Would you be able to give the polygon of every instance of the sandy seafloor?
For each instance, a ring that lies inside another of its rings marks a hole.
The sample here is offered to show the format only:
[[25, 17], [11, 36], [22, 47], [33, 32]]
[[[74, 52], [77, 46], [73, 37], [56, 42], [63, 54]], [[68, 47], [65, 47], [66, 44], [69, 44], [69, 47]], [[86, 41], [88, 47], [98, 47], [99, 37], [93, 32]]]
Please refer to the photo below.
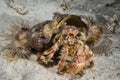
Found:
[[[11, 22], [13, 22], [17, 20], [22, 20], [29, 21], [27, 22], [32, 26], [42, 21], [52, 19], [53, 14], [54, 12], [69, 13], [80, 15], [81, 14], [90, 15], [94, 17], [97, 17], [97, 15], [100, 15], [108, 18], [109, 19], [108, 17], [112, 17], [113, 15], [117, 15], [119, 19], [118, 20], [120, 23], [120, 0], [66, 0], [67, 5], [70, 6], [66, 11], [63, 11], [63, 7], [60, 7], [58, 6], [62, 0], [13, 0], [15, 2], [14, 6], [10, 7], [10, 5], [9, 5], [12, 0], [4, 0], [0, 0], [0, 29], [1, 31], [4, 30], [9, 27]], [[85, 70], [85, 74], [83, 77], [79, 77], [74, 75], [70, 75], [64, 74], [66, 75], [60, 75], [56, 73], [58, 71], [57, 70], [56, 66], [48, 68], [42, 66], [36, 62], [36, 60], [35, 56], [31, 56], [33, 57], [29, 60], [19, 60], [15, 62], [10, 62], [5, 60], [3, 56], [3, 54], [1, 51], [0, 60], [0, 80], [120, 80], [120, 30], [119, 32], [120, 29], [117, 29], [116, 33], [112, 35], [111, 39], [113, 40], [112, 47], [113, 53], [108, 56], [102, 55], [95, 55], [94, 58], [95, 66], [91, 69], [89, 69]], [[27, 11], [26, 14], [23, 15], [18, 12], [16, 12], [15, 7], [16, 9], [15, 5], [24, 6]], [[4, 43], [2, 41], [0, 44], [0, 48], [2, 48], [3, 45], [4, 47]], [[120, 27], [120, 25], [117, 25], [117, 28]]]

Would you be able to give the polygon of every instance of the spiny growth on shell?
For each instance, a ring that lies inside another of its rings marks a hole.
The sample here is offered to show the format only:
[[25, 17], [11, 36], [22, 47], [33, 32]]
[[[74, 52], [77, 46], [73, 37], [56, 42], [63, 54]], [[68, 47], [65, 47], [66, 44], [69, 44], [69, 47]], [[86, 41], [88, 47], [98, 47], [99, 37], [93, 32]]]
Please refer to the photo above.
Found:
[[30, 56], [31, 52], [30, 51], [26, 53], [24, 53], [21, 51], [22, 50], [18, 48], [12, 44], [9, 44], [2, 49], [3, 51], [4, 49], [5, 54], [5, 58], [8, 60], [13, 61], [14, 60], [18, 60], [20, 58], [26, 59], [27, 57], [27, 60]]
[[112, 28], [109, 23], [109, 21], [108, 21], [103, 17], [101, 16], [96, 18], [98, 19], [95, 20], [91, 17], [89, 16], [81, 15], [81, 17], [85, 23], [89, 28], [88, 34], [88, 38], [86, 43], [88, 44], [86, 45], [89, 45], [93, 52], [99, 54], [99, 55], [103, 54], [108, 55], [113, 52], [111, 50], [112, 40], [110, 40], [110, 36], [112, 35]]
[[19, 21], [17, 25], [17, 23], [13, 23], [11, 24], [9, 30], [8, 28], [8, 32], [2, 34], [2, 36], [4, 39], [4, 41], [7, 41], [6, 47], [5, 45], [2, 50], [5, 51], [6, 55], [6, 58], [12, 60], [20, 58], [29, 58], [29, 57], [31, 53], [31, 33], [29, 28], [30, 28], [28, 24], [27, 23], [23, 21], [24, 22], [20, 22], [19, 24]]

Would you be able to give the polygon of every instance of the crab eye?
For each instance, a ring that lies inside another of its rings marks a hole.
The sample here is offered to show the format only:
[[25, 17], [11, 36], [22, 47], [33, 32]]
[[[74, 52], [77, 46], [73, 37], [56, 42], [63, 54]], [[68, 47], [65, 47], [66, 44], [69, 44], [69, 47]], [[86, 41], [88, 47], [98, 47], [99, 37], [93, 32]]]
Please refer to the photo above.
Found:
[[78, 33], [77, 36], [80, 37], [81, 35], [82, 34]]
[[63, 34], [63, 38], [66, 38], [68, 36], [65, 34]]

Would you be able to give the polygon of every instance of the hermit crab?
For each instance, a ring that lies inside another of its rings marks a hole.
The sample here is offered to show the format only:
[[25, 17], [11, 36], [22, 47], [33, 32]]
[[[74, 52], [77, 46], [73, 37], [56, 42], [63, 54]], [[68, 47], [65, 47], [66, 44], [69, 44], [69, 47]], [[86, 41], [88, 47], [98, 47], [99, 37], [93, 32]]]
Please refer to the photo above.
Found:
[[[56, 28], [60, 30], [58, 34], [56, 34], [54, 42], [55, 42], [51, 48], [47, 50], [46, 50], [43, 52], [38, 52], [37, 55], [39, 57], [43, 56], [44, 54], [45, 58], [38, 60], [41, 61], [46, 62], [50, 61], [50, 60], [53, 56], [56, 51], [61, 47], [59, 46], [62, 46], [61, 53], [61, 58], [58, 64], [58, 71], [61, 72], [65, 72], [71, 74], [72, 74], [76, 73], [80, 71], [85, 67], [86, 63], [86, 61], [89, 61], [90, 62], [90, 66], [93, 67], [94, 65], [94, 63], [92, 59], [93, 54], [91, 50], [89, 48], [85, 43], [87, 40], [87, 33], [88, 27], [81, 21], [80, 17], [73, 15], [69, 15], [65, 18], [63, 17], [63, 19], [61, 20], [57, 20], [59, 19], [55, 17], [60, 17], [58, 16], [54, 17], [53, 21], [54, 20], [55, 20], [59, 23], [56, 26]], [[72, 22], [69, 22], [73, 19], [76, 19]], [[64, 16], [65, 15], [61, 15], [63, 16]], [[62, 18], [61, 16], [60, 18]], [[61, 24], [63, 25], [60, 25]]]
[[[82, 16], [73, 15], [69, 14], [65, 14], [55, 13], [53, 19], [54, 29], [58, 29], [57, 30], [53, 32], [55, 32], [55, 37], [53, 39], [53, 46], [52, 46], [48, 49], [42, 52], [38, 52], [37, 54], [38, 58], [38, 62], [44, 62], [46, 63], [51, 60], [51, 59], [54, 55], [56, 51], [60, 49], [61, 45], [62, 47], [59, 54], [61, 54], [61, 57], [58, 63], [58, 72], [63, 73], [74, 74], [79, 72], [83, 69], [85, 68], [87, 60], [90, 64], [88, 67], [93, 67], [94, 65], [94, 63], [92, 59], [93, 53], [95, 48], [97, 51], [97, 48], [99, 53], [103, 52], [105, 51], [98, 50], [100, 49], [102, 45], [99, 43], [106, 43], [106, 41], [108, 40], [104, 39], [102, 27], [99, 26], [90, 20], [89, 18], [87, 19], [83, 18], [82, 20]], [[109, 46], [106, 44], [102, 46]]]
[[58, 70], [61, 72], [66, 72], [70, 74], [76, 73], [80, 71], [85, 67], [86, 61], [89, 61], [90, 63], [90, 67], [93, 67], [94, 65], [94, 63], [92, 59], [93, 54], [92, 52], [87, 45], [85, 45], [83, 41], [81, 41], [79, 34], [79, 32], [77, 28], [76, 27], [67, 25], [62, 32], [59, 40], [49, 49], [42, 53], [39, 54], [43, 54], [46, 55], [45, 59], [42, 59], [46, 62], [50, 60], [56, 51], [59, 47], [61, 45], [63, 46], [61, 52], [61, 58], [58, 64]]

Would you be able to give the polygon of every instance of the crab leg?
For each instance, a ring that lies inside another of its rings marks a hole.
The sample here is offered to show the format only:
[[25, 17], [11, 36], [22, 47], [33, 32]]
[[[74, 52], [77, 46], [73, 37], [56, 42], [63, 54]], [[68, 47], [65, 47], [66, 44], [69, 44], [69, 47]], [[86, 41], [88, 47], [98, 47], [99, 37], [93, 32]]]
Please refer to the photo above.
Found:
[[73, 61], [69, 63], [66, 67], [66, 72], [69, 74], [73, 74], [78, 72], [82, 70], [85, 66], [85, 57], [84, 48], [84, 44], [83, 43], [79, 45], [78, 50], [74, 56]]
[[58, 72], [63, 72], [65, 65], [66, 60], [68, 53], [68, 46], [64, 46], [62, 49], [62, 53], [61, 51], [62, 54], [61, 59], [58, 64]]
[[77, 59], [74, 61], [73, 61], [66, 66], [66, 72], [70, 74], [78, 73], [80, 71], [85, 67], [85, 58], [84, 60], [83, 56], [84, 58], [83, 53], [80, 54], [82, 55], [76, 56], [80, 58], [78, 59]]
[[43, 52], [38, 52], [37, 55], [39, 57], [44, 56], [46, 57], [42, 59], [42, 61], [47, 63], [53, 56], [54, 54], [61, 45], [61, 39], [59, 39], [51, 48]]
[[85, 46], [85, 50], [86, 60], [91, 64], [87, 67], [90, 68], [92, 68], [94, 65], [94, 63], [92, 59], [93, 53], [92, 52], [86, 44]]

